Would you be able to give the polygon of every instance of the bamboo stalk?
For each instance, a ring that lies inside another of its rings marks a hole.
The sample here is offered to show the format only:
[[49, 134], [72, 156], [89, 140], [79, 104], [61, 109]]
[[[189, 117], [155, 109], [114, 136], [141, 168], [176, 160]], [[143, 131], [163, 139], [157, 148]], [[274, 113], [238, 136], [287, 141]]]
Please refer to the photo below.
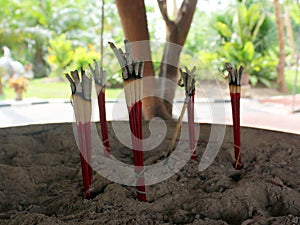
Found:
[[109, 42], [110, 46], [114, 52], [117, 58], [122, 69], [122, 76], [124, 83], [124, 87], [125, 97], [129, 115], [129, 120], [132, 138], [133, 154], [134, 158], [134, 162], [136, 177], [136, 191], [137, 199], [141, 201], [146, 201], [146, 191], [144, 175], [144, 157], [142, 139], [142, 101], [141, 103], [142, 95], [142, 80], [143, 67], [144, 63], [142, 59], [140, 62], [135, 61], [133, 58], [132, 50], [129, 42], [126, 40], [124, 41], [125, 47], [125, 53], [123, 53], [122, 49], [117, 49], [115, 45], [111, 42]]
[[93, 180], [92, 159], [92, 150], [91, 127], [90, 123], [91, 119], [91, 79], [86, 76], [85, 71], [81, 68], [81, 80], [77, 70], [71, 71], [70, 75], [66, 73], [66, 78], [69, 80], [71, 88], [72, 94], [72, 103], [74, 111], [76, 121], [80, 152], [80, 156], [82, 171], [82, 175], [84, 194], [85, 198], [91, 198], [91, 194], [89, 190]]

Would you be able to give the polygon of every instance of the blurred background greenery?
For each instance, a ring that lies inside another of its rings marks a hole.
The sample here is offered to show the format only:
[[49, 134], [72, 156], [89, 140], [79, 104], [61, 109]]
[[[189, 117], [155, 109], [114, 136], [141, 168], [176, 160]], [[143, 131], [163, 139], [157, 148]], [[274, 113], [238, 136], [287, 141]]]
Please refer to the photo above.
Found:
[[[101, 1], [81, 0], [9, 0], [0, 0], [0, 46], [7, 46], [11, 49], [13, 59], [20, 61], [23, 65], [31, 64], [34, 77], [31, 81], [26, 96], [31, 97], [36, 95], [47, 91], [48, 94], [39, 94], [38, 96], [43, 98], [60, 97], [64, 98], [69, 96], [69, 92], [64, 92], [68, 84], [63, 75], [65, 72], [87, 66], [93, 59], [100, 59]], [[278, 62], [278, 44], [273, 1], [264, 0], [258, 1], [254, 0], [238, 1], [199, 0], [197, 6], [194, 17], [180, 60], [182, 66], [195, 65], [198, 69], [198, 79], [204, 79], [221, 78], [220, 73], [226, 60], [236, 65], [244, 65], [249, 76], [251, 85], [263, 85], [271, 88], [275, 86], [276, 72], [276, 66]], [[108, 47], [107, 41], [112, 41], [121, 46], [124, 36], [118, 12], [113, 0], [106, 0], [105, 6], [104, 37], [104, 60], [103, 64], [107, 72], [108, 87], [119, 88], [121, 84], [117, 63], [111, 51]], [[145, 1], [147, 11], [148, 25], [150, 35], [154, 66], [158, 71], [162, 55], [165, 36], [164, 29], [165, 25], [158, 8], [156, 1]], [[295, 47], [299, 41], [300, 19], [300, 7], [298, 1], [281, 1], [281, 7], [285, 17], [291, 22], [285, 25], [291, 27]], [[286, 72], [285, 76], [288, 88], [292, 90], [294, 79], [294, 70], [296, 59], [296, 49], [292, 49], [291, 38], [287, 36], [285, 40], [286, 50]], [[6, 95], [0, 98], [10, 98], [10, 91], [5, 86], [4, 91]], [[173, 10], [180, 6], [180, 1], [173, 1]], [[49, 81], [53, 77], [51, 85]]]

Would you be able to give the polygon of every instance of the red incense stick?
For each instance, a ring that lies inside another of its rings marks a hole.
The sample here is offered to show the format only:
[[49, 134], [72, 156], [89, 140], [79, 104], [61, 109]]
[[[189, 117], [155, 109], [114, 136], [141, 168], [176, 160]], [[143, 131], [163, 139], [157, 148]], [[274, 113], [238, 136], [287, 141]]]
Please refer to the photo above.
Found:
[[143, 61], [141, 64], [140, 62], [138, 74], [136, 74], [135, 87], [136, 96], [135, 101], [136, 119], [137, 130], [135, 134], [137, 143], [137, 148], [136, 155], [138, 159], [136, 163], [135, 162], [136, 167], [137, 181], [137, 198], [141, 201], [146, 201], [146, 194], [145, 181], [143, 173], [144, 167], [144, 156], [143, 152], [142, 135], [142, 100], [141, 102], [142, 96], [142, 75]]
[[85, 198], [91, 198], [91, 194], [89, 190], [92, 183], [93, 178], [92, 161], [92, 149], [91, 128], [90, 124], [91, 118], [91, 86], [92, 80], [86, 76], [85, 71], [81, 68], [81, 81], [77, 70], [71, 71], [71, 75], [67, 74], [66, 73], [66, 77], [69, 81], [71, 86], [72, 94], [72, 99], [73, 107], [75, 115], [79, 144], [80, 152], [80, 156], [82, 171], [82, 177], [83, 181], [84, 193]]
[[129, 115], [129, 120], [132, 137], [132, 141], [134, 161], [136, 177], [136, 189], [137, 199], [141, 201], [146, 201], [146, 191], [144, 175], [144, 159], [142, 139], [142, 101], [141, 103], [142, 95], [142, 79], [143, 67], [144, 63], [142, 59], [140, 62], [133, 59], [132, 49], [129, 42], [126, 40], [124, 41], [125, 47], [125, 53], [123, 53], [122, 49], [117, 49], [113, 43], [109, 42], [110, 46], [114, 52], [117, 58], [122, 69], [122, 75], [124, 82], [125, 90], [125, 97]]
[[224, 68], [228, 71], [230, 95], [231, 99], [232, 111], [233, 126], [234, 144], [234, 152], [235, 162], [234, 167], [237, 169], [241, 169], [242, 164], [241, 161], [241, 151], [240, 130], [240, 98], [241, 82], [241, 78], [243, 70], [243, 67], [241, 66], [238, 71], [237, 69], [234, 69], [230, 63], [226, 63]]
[[104, 145], [104, 154], [106, 157], [110, 157], [110, 144], [109, 140], [107, 122], [106, 117], [105, 96], [105, 80], [106, 74], [102, 67], [100, 70], [98, 64], [95, 59], [94, 62], [95, 67], [94, 70], [90, 64], [89, 63], [89, 67], [92, 73], [94, 78], [97, 95], [98, 104], [100, 121], [101, 132], [103, 147]]
[[235, 160], [236, 158], [235, 167], [237, 169], [241, 169], [242, 164], [241, 161], [241, 145], [240, 128], [240, 91], [241, 87], [239, 84], [236, 88], [236, 98], [236, 115], [235, 124], [236, 133], [235, 137], [236, 137], [234, 142], [235, 150]]
[[104, 155], [108, 157], [110, 157], [110, 144], [108, 134], [108, 130], [106, 116], [105, 99], [105, 90], [103, 89], [98, 95], [98, 103], [100, 118], [100, 122], [101, 130], [102, 140], [104, 147]]
[[78, 124], [77, 125], [77, 130], [79, 141], [80, 152], [80, 156], [82, 171], [82, 175], [84, 191], [86, 194], [86, 192], [89, 188], [90, 179], [89, 178], [89, 169], [88, 164], [86, 160], [87, 155], [86, 150], [86, 144], [83, 136], [84, 130], [84, 125], [80, 123]]

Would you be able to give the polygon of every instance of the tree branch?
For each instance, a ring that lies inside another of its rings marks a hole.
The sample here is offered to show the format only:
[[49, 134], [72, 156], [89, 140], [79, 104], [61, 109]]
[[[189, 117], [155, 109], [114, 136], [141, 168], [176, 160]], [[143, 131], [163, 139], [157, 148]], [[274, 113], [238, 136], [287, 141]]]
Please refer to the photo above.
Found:
[[178, 30], [180, 30], [179, 37], [179, 43], [177, 44], [183, 45], [187, 36], [193, 17], [197, 3], [197, 0], [184, 0], [178, 12], [178, 14], [174, 22]]
[[169, 24], [173, 22], [169, 19], [168, 15], [167, 8], [166, 0], [157, 0], [160, 11], [163, 18], [167, 25], [168, 27], [168, 23]]
[[[197, 2], [197, 0], [184, 0], [182, 3], [177, 15], [177, 16], [174, 22], [175, 22], [176, 25], [180, 25], [181, 24], [185, 21], [191, 20], [193, 16]], [[188, 19], [184, 17], [189, 17], [189, 19]]]

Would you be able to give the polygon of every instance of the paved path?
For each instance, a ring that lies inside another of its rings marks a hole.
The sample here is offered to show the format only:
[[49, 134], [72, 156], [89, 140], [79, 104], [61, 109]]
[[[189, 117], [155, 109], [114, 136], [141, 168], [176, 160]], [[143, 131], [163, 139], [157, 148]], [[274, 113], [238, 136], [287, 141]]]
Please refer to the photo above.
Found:
[[[21, 125], [51, 123], [72, 122], [74, 119], [72, 106], [68, 99], [46, 101], [38, 99], [26, 99], [18, 103], [12, 100], [8, 101], [0, 101], [0, 127], [23, 126]], [[300, 134], [300, 113], [292, 113], [292, 107], [289, 101], [285, 101], [281, 100], [277, 103], [273, 98], [263, 99], [264, 100], [244, 99], [241, 100], [241, 126], [262, 128]], [[200, 99], [196, 99], [195, 108], [195, 118], [196, 122], [223, 124], [232, 124], [231, 113], [231, 106], [229, 100]], [[127, 110], [124, 100], [107, 100], [107, 120], [127, 120]], [[174, 118], [178, 117], [182, 106], [182, 101], [175, 101], [174, 106]], [[93, 101], [93, 110], [92, 121], [98, 121], [98, 113], [97, 104]], [[296, 100], [296, 107], [300, 108], [300, 101]], [[300, 95], [296, 97], [300, 99]], [[285, 98], [290, 99], [290, 97]]]

